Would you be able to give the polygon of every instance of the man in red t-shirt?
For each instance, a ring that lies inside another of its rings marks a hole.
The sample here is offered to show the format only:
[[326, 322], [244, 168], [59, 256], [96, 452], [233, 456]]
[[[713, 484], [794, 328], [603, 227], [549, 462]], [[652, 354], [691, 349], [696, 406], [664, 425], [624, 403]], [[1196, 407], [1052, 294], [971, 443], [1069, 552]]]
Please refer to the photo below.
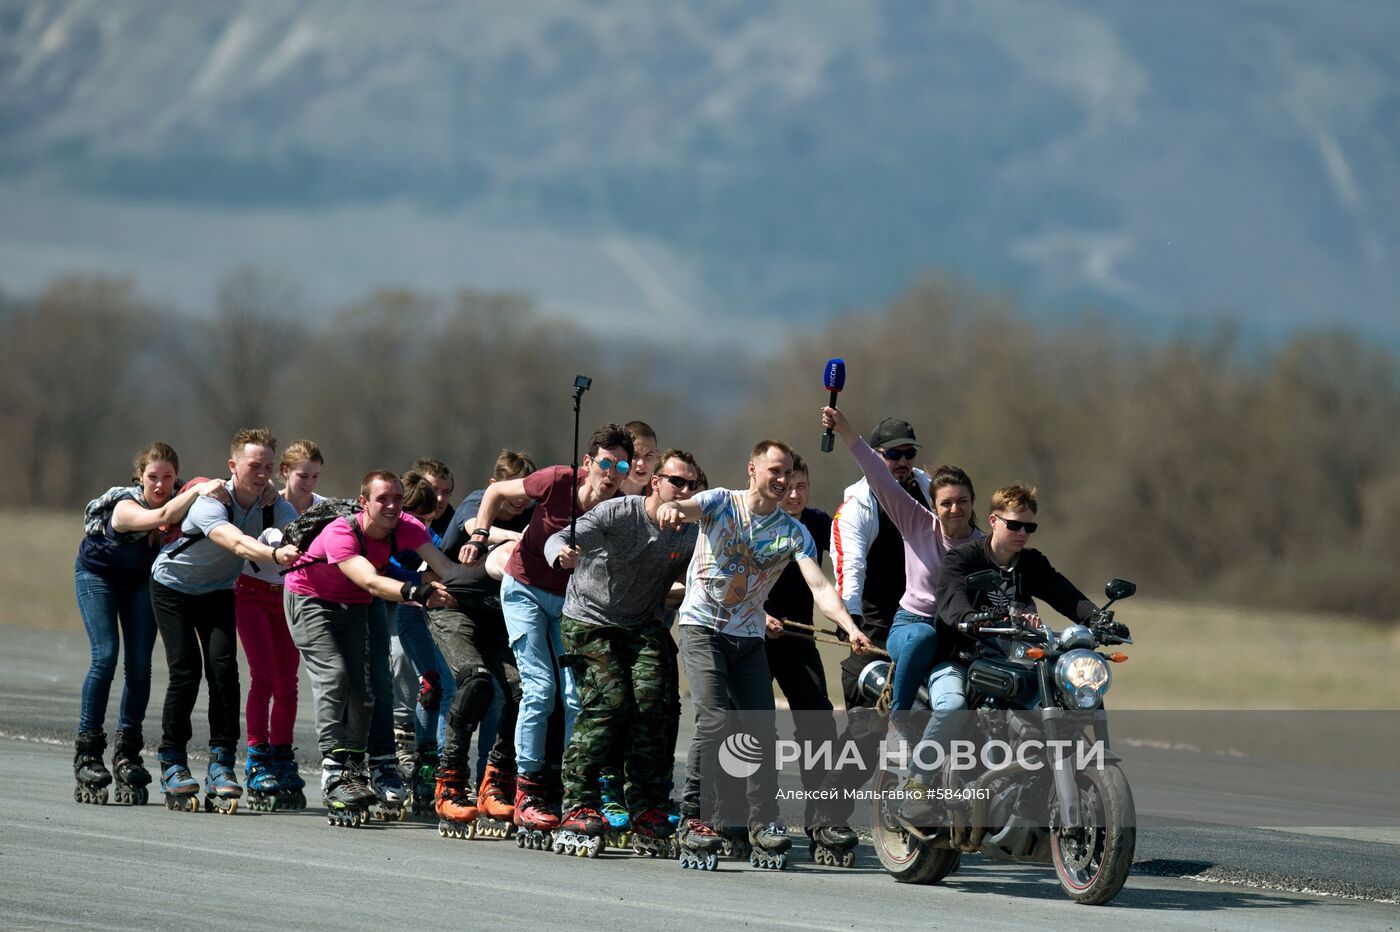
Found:
[[[518, 774], [515, 816], [516, 824], [534, 832], [553, 831], [559, 820], [558, 805], [563, 792], [559, 772], [563, 752], [578, 706], [571, 671], [557, 664], [563, 650], [559, 624], [570, 570], [553, 567], [544, 556], [544, 544], [552, 534], [569, 526], [571, 513], [580, 514], [619, 493], [634, 451], [631, 434], [623, 426], [609, 424], [592, 433], [584, 461], [577, 473], [568, 465], [541, 469], [524, 478], [493, 483], [485, 492], [470, 541], [463, 549], [465, 564], [474, 565], [484, 559], [490, 527], [503, 503], [525, 494], [537, 503], [530, 522], [506, 566], [501, 588], [501, 608], [521, 678], [522, 695], [515, 735]], [[562, 727], [551, 728], [552, 713], [562, 692], [564, 708]]]
[[302, 655], [312, 685], [319, 746], [323, 755], [322, 795], [331, 816], [344, 823], [362, 822], [364, 809], [376, 799], [364, 763], [372, 706], [367, 670], [368, 610], [374, 596], [396, 602], [416, 602], [431, 607], [449, 607], [456, 604], [439, 581], [415, 586], [380, 574], [395, 549], [412, 550], [438, 574], [445, 574], [453, 565], [432, 543], [426, 528], [418, 519], [402, 513], [403, 486], [395, 473], [378, 469], [364, 476], [359, 501], [362, 512], [330, 523], [315, 538], [301, 563], [287, 575], [283, 601], [292, 636]]

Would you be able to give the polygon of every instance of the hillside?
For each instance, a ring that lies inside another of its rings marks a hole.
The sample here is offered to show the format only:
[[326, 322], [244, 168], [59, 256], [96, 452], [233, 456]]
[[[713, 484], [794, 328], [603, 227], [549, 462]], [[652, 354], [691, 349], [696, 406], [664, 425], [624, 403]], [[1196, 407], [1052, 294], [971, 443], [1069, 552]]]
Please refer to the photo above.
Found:
[[382, 4], [251, 0], [173, 6], [156, 0], [0, 0], [0, 212], [0, 288], [22, 292], [71, 267], [128, 271], [170, 301], [201, 304], [218, 276], [238, 262], [275, 263], [305, 277], [313, 302], [342, 300], [374, 282], [526, 288], [548, 305], [614, 324], [631, 312], [808, 315], [884, 299], [928, 267], [1014, 290], [1035, 307], [1063, 312], [1087, 303], [1107, 307], [1150, 329], [1173, 329], [1184, 315], [1235, 313], [1265, 331], [1331, 322], [1397, 338], [1397, 250], [1400, 240], [1400, 5], [1362, 0], [1335, 6], [1295, 0], [1176, 4], [994, 0], [975, 4], [890, 2], [446, 3]]

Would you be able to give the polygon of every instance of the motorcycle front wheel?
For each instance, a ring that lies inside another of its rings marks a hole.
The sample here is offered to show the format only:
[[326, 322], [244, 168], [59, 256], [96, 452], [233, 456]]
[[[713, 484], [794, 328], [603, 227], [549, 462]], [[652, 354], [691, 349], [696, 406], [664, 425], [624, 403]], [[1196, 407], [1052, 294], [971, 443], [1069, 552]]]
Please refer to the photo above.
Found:
[[931, 847], [907, 832], [894, 817], [894, 811], [898, 809], [899, 802], [886, 796], [901, 787], [899, 774], [883, 769], [876, 777], [875, 786], [877, 791], [872, 813], [873, 843], [882, 866], [896, 882], [916, 884], [936, 884], [956, 869], [960, 860], [960, 853], [950, 849]]
[[1130, 871], [1135, 850], [1136, 829], [1134, 804], [1127, 778], [1116, 765], [1111, 764], [1100, 770], [1089, 769], [1079, 772], [1076, 776], [1082, 826], [1075, 828], [1052, 827], [1050, 843], [1052, 858], [1057, 877], [1066, 893], [1079, 904], [1101, 905], [1113, 899], [1123, 887]]

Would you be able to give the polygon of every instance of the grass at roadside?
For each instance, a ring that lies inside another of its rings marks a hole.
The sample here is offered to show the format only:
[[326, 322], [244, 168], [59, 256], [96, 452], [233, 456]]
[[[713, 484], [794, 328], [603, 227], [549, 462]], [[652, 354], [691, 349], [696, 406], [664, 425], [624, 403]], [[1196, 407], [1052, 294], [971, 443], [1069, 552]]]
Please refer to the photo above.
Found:
[[[1118, 605], [1118, 619], [1131, 626], [1136, 644], [1121, 649], [1132, 659], [1115, 667], [1109, 708], [1156, 709], [1400, 709], [1400, 630], [1343, 617], [1163, 602], [1135, 598]], [[72, 568], [81, 529], [79, 513], [43, 511], [0, 511], [0, 623], [52, 629], [81, 629], [74, 597]], [[843, 647], [821, 645], [833, 702], [841, 707], [839, 665]]]
[[82, 512], [2, 510], [0, 514], [0, 623], [51, 629], [81, 629], [82, 625], [75, 601], [73, 567], [81, 534]]

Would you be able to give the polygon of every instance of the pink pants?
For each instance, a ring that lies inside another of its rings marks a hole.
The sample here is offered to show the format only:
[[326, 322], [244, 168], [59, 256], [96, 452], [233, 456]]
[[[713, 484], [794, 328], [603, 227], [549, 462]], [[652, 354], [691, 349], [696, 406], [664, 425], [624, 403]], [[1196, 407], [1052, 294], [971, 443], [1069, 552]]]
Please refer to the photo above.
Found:
[[281, 589], [241, 575], [235, 585], [235, 614], [237, 633], [247, 660], [250, 676], [245, 715], [248, 744], [292, 745], [296, 713], [300, 654], [292, 640], [284, 614]]

